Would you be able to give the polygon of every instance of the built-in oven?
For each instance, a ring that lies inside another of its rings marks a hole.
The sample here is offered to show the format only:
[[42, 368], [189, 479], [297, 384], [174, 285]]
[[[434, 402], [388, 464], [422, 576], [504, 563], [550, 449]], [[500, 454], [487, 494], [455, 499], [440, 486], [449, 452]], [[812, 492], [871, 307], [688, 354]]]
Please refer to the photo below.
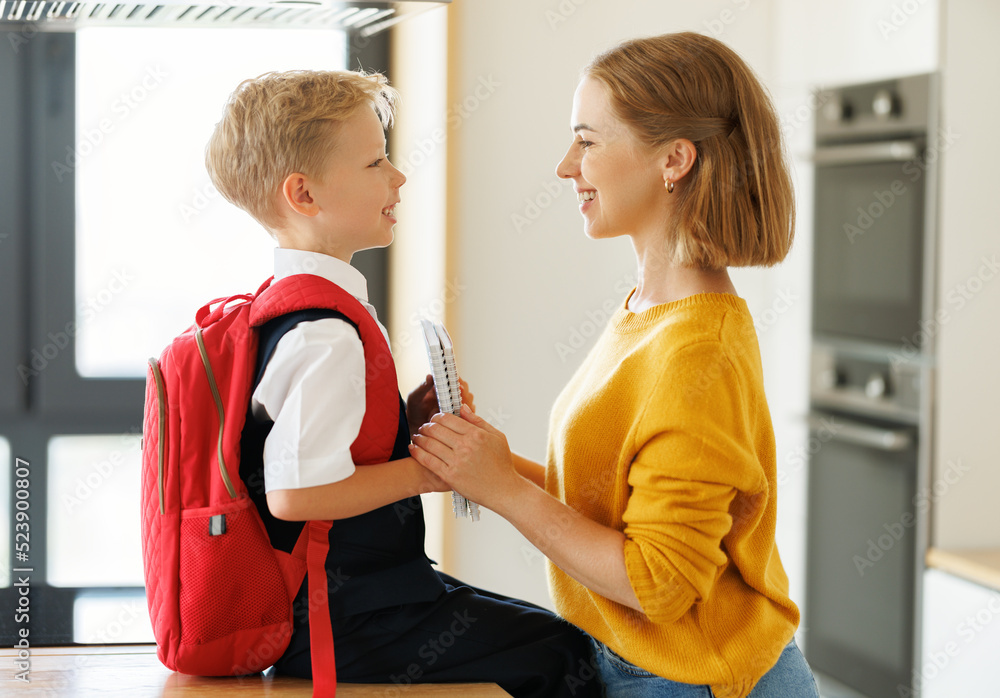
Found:
[[924, 75], [894, 81], [844, 88], [828, 94], [816, 126], [814, 226], [815, 232], [813, 326], [816, 333], [894, 343], [917, 333], [922, 309], [925, 204], [929, 76]]
[[841, 343], [827, 341], [813, 346], [809, 444], [810, 457], [807, 493], [807, 591], [804, 611], [807, 655], [814, 668], [872, 698], [900, 695], [900, 686], [909, 689], [913, 681], [917, 629], [918, 558], [927, 502], [917, 497], [920, 474], [919, 442], [922, 364], [915, 361], [889, 362], [881, 348], [848, 341]]
[[822, 593], [822, 599], [813, 599], [806, 612], [808, 652], [814, 665], [872, 698], [901, 695], [900, 687], [909, 687], [912, 681], [915, 588], [912, 582], [916, 550], [914, 501], [917, 477], [916, 434], [912, 426], [878, 420], [859, 420], [846, 413], [814, 411], [810, 417], [810, 441], [820, 444], [812, 456], [807, 504], [813, 518], [832, 525], [810, 527], [807, 540], [807, 563], [813, 583], [812, 593]]
[[816, 330], [823, 333], [889, 342], [912, 336], [919, 328], [921, 305], [923, 238], [921, 225], [924, 202], [923, 187], [913, 184], [903, 170], [918, 159], [925, 147], [921, 139], [872, 143], [825, 146], [816, 152], [816, 220], [823, 223], [816, 236], [814, 313]]
[[936, 174], [930, 134], [936, 133], [936, 76], [920, 75], [825, 90], [819, 94], [820, 111], [816, 114], [811, 373], [810, 391], [806, 595], [804, 613], [806, 655], [813, 667], [867, 696], [918, 695], [921, 578], [927, 538], [928, 502], [918, 497], [929, 477], [934, 334], [933, 330]]

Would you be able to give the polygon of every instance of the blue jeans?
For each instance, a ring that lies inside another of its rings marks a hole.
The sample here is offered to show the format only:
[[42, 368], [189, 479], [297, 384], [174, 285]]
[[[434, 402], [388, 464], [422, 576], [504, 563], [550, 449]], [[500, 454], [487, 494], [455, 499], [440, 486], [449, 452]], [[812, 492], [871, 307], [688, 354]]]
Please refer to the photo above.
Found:
[[[628, 662], [601, 643], [593, 639], [598, 670], [605, 685], [607, 698], [713, 698], [713, 694], [708, 685], [695, 685], [676, 682], [655, 675]], [[804, 657], [793, 639], [784, 649], [776, 665], [758, 681], [748, 698], [819, 698], [816, 682]]]

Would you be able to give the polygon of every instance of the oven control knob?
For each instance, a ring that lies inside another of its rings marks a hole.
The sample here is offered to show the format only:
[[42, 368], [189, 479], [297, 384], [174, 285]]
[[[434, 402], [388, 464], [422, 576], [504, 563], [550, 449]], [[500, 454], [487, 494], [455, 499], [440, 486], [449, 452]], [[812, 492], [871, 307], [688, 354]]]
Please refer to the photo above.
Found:
[[827, 121], [835, 122], [846, 121], [852, 117], [853, 111], [851, 104], [838, 95], [832, 95], [823, 107], [823, 115]]
[[873, 98], [872, 107], [873, 112], [878, 119], [886, 119], [896, 115], [899, 111], [899, 103], [894, 93], [888, 89], [879, 89]]
[[841, 370], [834, 368], [826, 368], [819, 375], [819, 379], [821, 387], [827, 390], [832, 390], [842, 386], [846, 383], [846, 376]]
[[865, 385], [865, 393], [868, 398], [875, 399], [881, 398], [886, 396], [888, 392], [888, 386], [886, 378], [882, 373], [874, 373], [869, 378]]

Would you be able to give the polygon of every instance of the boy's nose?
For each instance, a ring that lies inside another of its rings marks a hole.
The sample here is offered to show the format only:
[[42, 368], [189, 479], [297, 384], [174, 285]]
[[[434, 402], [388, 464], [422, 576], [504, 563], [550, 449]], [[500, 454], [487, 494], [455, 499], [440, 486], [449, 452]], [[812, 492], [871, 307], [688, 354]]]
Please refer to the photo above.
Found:
[[392, 186], [395, 188], [399, 188], [406, 182], [407, 178], [400, 170], [390, 163], [393, 171], [393, 182]]

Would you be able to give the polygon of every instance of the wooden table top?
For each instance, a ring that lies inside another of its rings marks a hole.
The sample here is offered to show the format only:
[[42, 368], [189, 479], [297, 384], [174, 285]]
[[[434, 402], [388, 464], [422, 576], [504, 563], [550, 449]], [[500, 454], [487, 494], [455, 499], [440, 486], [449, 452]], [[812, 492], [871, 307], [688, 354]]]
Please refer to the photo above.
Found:
[[[153, 644], [125, 646], [78, 646], [30, 648], [29, 684], [16, 680], [18, 650], [10, 648], [0, 649], [0, 662], [6, 669], [0, 673], [0, 695], [108, 696], [188, 698], [244, 696], [293, 697], [309, 698], [312, 694], [312, 682], [304, 679], [266, 675], [232, 678], [194, 677], [170, 671], [158, 661]], [[337, 696], [344, 698], [459, 698], [504, 698], [510, 695], [494, 684], [416, 684], [408, 686], [389, 684], [354, 684], [340, 683]]]

